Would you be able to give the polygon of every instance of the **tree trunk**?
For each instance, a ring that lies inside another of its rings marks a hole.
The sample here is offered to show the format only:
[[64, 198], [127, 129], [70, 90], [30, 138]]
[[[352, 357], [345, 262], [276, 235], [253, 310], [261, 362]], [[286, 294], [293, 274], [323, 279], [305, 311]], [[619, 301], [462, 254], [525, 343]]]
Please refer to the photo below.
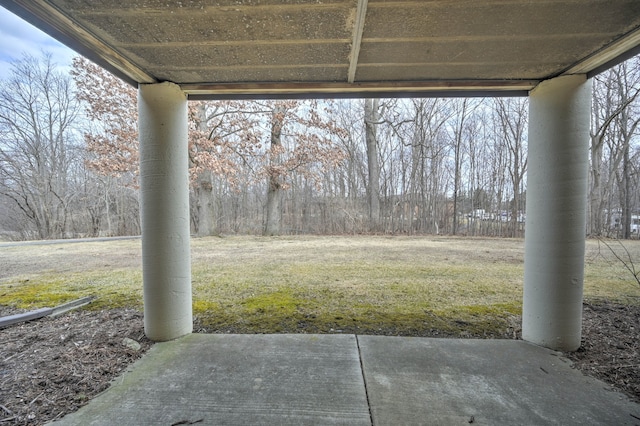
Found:
[[378, 149], [376, 136], [377, 124], [380, 118], [378, 109], [379, 103], [379, 99], [365, 99], [364, 107], [365, 129], [365, 136], [367, 149], [368, 171], [367, 197], [369, 212], [370, 232], [377, 232], [380, 227], [380, 168], [378, 154]]
[[[194, 190], [196, 198], [197, 213], [196, 236], [201, 237], [215, 235], [217, 234], [216, 208], [213, 181], [213, 175], [210, 170], [205, 169], [198, 175]], [[206, 105], [202, 103], [197, 106], [196, 114], [198, 130], [204, 133], [208, 133], [208, 127]]]
[[282, 208], [281, 204], [282, 196], [282, 174], [279, 168], [279, 158], [282, 151], [281, 134], [284, 121], [285, 108], [276, 104], [272, 112], [270, 147], [270, 164], [268, 170], [268, 183], [266, 209], [266, 217], [263, 235], [268, 236], [279, 235], [281, 232], [281, 224]]
[[621, 190], [622, 194], [622, 219], [623, 239], [631, 239], [631, 200], [629, 160], [629, 140], [625, 137], [623, 149], [622, 182], [622, 186]]
[[195, 191], [198, 215], [197, 216], [197, 229], [196, 236], [201, 237], [215, 235], [217, 234], [215, 202], [213, 192], [213, 177], [210, 170], [203, 170], [198, 177]]
[[602, 216], [602, 205], [603, 197], [601, 184], [602, 154], [602, 144], [596, 136], [592, 135], [591, 148], [591, 191], [589, 197], [590, 220], [589, 223], [589, 234], [597, 236], [601, 235], [603, 229]]
[[465, 121], [467, 113], [467, 99], [465, 98], [462, 102], [461, 111], [459, 111], [460, 116], [460, 120], [454, 136], [454, 177], [453, 200], [453, 213], [452, 234], [456, 235], [458, 231], [458, 221], [459, 211], [458, 200], [461, 183], [462, 150], [463, 140], [462, 142]]

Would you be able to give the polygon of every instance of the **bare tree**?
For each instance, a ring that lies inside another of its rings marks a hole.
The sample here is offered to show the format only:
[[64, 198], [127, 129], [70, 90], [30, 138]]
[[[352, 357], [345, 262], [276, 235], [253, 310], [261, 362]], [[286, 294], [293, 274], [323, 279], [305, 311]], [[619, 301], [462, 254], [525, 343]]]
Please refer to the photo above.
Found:
[[443, 212], [445, 207], [439, 206], [444, 191], [445, 173], [446, 140], [444, 129], [451, 116], [451, 110], [446, 99], [417, 99], [412, 101], [412, 109], [414, 118], [411, 133], [411, 172], [410, 177], [411, 205], [415, 213], [414, 229], [419, 232], [429, 232], [438, 233], [445, 223]]
[[464, 142], [463, 138], [466, 121], [470, 112], [470, 100], [467, 98], [457, 100], [454, 104], [456, 108], [452, 130], [452, 143], [454, 156], [453, 175], [453, 204], [452, 208], [453, 220], [451, 230], [452, 235], [456, 235], [458, 231], [459, 219], [459, 201], [461, 185], [461, 171], [463, 159], [463, 152]]
[[512, 201], [510, 207], [510, 213], [508, 217], [510, 225], [510, 236], [517, 236], [518, 222], [524, 202], [522, 195], [524, 191], [523, 182], [527, 167], [526, 136], [528, 117], [528, 104], [525, 98], [495, 98], [494, 103], [497, 127], [503, 143], [502, 147], [507, 153], [509, 160], [507, 167], [511, 183]]
[[43, 239], [64, 237], [68, 230], [70, 213], [69, 208], [74, 193], [69, 184], [70, 163], [78, 160], [79, 150], [77, 136], [73, 127], [78, 117], [79, 105], [75, 98], [71, 79], [57, 70], [49, 54], [44, 54], [39, 58], [26, 55], [12, 64], [11, 73], [7, 80], [0, 83], [0, 183], [0, 195], [11, 200], [23, 215], [29, 226], [36, 233], [32, 236]]
[[[629, 64], [625, 63], [613, 68], [594, 78], [591, 128], [590, 137], [590, 183], [588, 232], [592, 235], [601, 235], [609, 226], [613, 209], [608, 202], [609, 196], [613, 188], [612, 183], [622, 158], [619, 154], [623, 153], [628, 145], [623, 144], [622, 151], [612, 147], [617, 147], [621, 136], [623, 140], [630, 141], [630, 136], [638, 125], [630, 121], [638, 115], [632, 111], [640, 93], [640, 82], [638, 78], [637, 68], [640, 61], [637, 57], [630, 60]], [[609, 155], [605, 157], [604, 148], [609, 145]], [[622, 135], [615, 136], [620, 130]], [[602, 216], [607, 211], [607, 218]]]
[[458, 232], [459, 220], [464, 212], [464, 206], [460, 204], [468, 195], [462, 193], [464, 187], [462, 179], [462, 172], [468, 159], [465, 160], [465, 154], [469, 154], [467, 149], [468, 143], [464, 142], [471, 140], [475, 132], [473, 130], [474, 122], [471, 118], [482, 104], [482, 100], [466, 98], [461, 99], [456, 99], [451, 102], [452, 109], [452, 113], [449, 125], [450, 131], [451, 142], [453, 153], [453, 186], [452, 209], [453, 220], [451, 231], [455, 236]]
[[366, 165], [366, 149], [361, 142], [364, 138], [363, 109], [359, 103], [352, 101], [342, 101], [338, 104], [337, 121], [341, 127], [345, 129], [344, 134], [338, 139], [345, 154], [344, 167], [336, 169], [341, 178], [340, 193], [345, 202], [342, 211], [344, 218], [345, 232], [364, 232], [361, 218], [362, 204], [366, 205], [366, 201], [363, 202], [366, 191], [367, 172]]
[[635, 67], [628, 67], [628, 63], [625, 62], [611, 70], [615, 76], [613, 83], [619, 99], [629, 100], [628, 104], [615, 118], [613, 128], [618, 147], [618, 160], [621, 164], [616, 173], [616, 178], [618, 186], [621, 213], [622, 237], [626, 239], [631, 238], [632, 204], [632, 167], [630, 155], [632, 141], [637, 135], [640, 122], [640, 106], [634, 102], [640, 89], [640, 71]]

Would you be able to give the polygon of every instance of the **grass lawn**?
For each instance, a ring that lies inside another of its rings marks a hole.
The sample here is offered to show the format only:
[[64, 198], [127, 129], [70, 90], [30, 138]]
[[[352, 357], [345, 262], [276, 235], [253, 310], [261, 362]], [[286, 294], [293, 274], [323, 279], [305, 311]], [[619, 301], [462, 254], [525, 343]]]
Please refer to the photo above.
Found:
[[[508, 337], [518, 330], [522, 305], [523, 239], [468, 239], [448, 237], [381, 237], [377, 236], [321, 237], [311, 236], [270, 238], [243, 236], [192, 240], [192, 273], [196, 328], [208, 331], [231, 332], [331, 332]], [[35, 246], [0, 247], [0, 316], [3, 305], [26, 309], [51, 306], [87, 295], [98, 296], [89, 309], [128, 307], [142, 308], [142, 284], [139, 240]], [[587, 243], [585, 270], [585, 300], [593, 302], [604, 299], [629, 304], [640, 304], [640, 285], [605, 245], [590, 239]], [[625, 246], [640, 269], [640, 241], [625, 241]], [[625, 251], [615, 242], [608, 243], [622, 255]]]

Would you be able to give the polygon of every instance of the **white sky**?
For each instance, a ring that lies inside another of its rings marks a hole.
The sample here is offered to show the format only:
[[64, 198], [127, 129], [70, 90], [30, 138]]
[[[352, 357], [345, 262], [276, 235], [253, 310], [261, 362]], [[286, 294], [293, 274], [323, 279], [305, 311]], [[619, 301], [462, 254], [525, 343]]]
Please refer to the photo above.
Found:
[[71, 67], [71, 59], [78, 54], [73, 51], [2, 7], [0, 7], [0, 79], [7, 77], [10, 72], [10, 62], [19, 58], [25, 53], [35, 56], [40, 56], [41, 52], [44, 51], [51, 53], [54, 61], [61, 69], [67, 69]]

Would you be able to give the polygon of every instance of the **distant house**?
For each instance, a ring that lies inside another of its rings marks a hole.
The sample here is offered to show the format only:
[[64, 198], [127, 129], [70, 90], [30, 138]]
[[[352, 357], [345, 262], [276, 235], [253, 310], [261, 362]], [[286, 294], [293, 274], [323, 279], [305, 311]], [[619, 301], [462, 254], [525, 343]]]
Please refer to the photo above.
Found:
[[[470, 218], [479, 219], [485, 221], [490, 221], [511, 222], [512, 215], [511, 211], [503, 210], [496, 212], [487, 212], [483, 209], [475, 209], [466, 216]], [[517, 222], [524, 223], [526, 219], [526, 214], [522, 211], [518, 211], [517, 218]]]
[[[620, 209], [609, 212], [610, 229], [613, 231], [617, 231], [622, 229], [622, 213]], [[632, 214], [631, 219], [631, 233], [637, 235], [640, 231], [640, 215]]]

